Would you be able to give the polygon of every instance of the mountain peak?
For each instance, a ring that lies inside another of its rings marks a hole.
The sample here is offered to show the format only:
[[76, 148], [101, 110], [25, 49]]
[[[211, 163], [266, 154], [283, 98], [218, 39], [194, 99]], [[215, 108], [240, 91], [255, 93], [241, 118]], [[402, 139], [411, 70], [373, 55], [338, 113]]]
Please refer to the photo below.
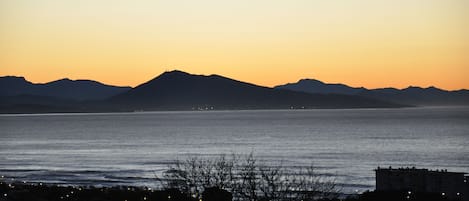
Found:
[[153, 79], [111, 99], [113, 103], [122, 107], [129, 107], [135, 110], [145, 109], [146, 110], [170, 110], [206, 108], [225, 109], [259, 109], [282, 108], [333, 108], [366, 107], [395, 107], [400, 105], [353, 96], [311, 94], [282, 90], [277, 90], [240, 81], [214, 74], [210, 75], [201, 75], [191, 74], [177, 70], [165, 72]]
[[304, 84], [308, 83], [309, 84], [313, 83], [316, 84], [326, 84], [323, 82], [319, 80], [313, 79], [304, 78], [306, 79], [301, 79], [297, 82], [300, 84]]
[[1, 80], [10, 80], [14, 81], [12, 80], [19, 81], [25, 81], [26, 83], [26, 79], [24, 77], [20, 76], [4, 76], [0, 77]]
[[73, 80], [66, 78], [61, 79], [45, 83], [32, 83], [28, 81], [23, 77], [6, 76], [4, 77], [0, 77], [0, 96], [9, 96], [28, 95], [46, 97], [57, 98], [67, 100], [75, 100], [79, 101], [86, 100], [102, 100], [126, 91], [130, 89], [130, 87], [118, 87], [104, 84], [91, 80]]
[[328, 84], [318, 80], [314, 79], [302, 79], [295, 83], [288, 83], [290, 84], [276, 86], [275, 88], [285, 89], [289, 90], [309, 93], [328, 94], [341, 94], [352, 95], [357, 94], [362, 91], [367, 90], [364, 88], [356, 88], [350, 87], [346, 85], [340, 84]]
[[63, 82], [71, 82], [75, 81], [68, 78], [61, 78], [63, 79], [59, 79], [54, 81], [49, 82], [49, 83], [60, 82], [58, 83]]
[[170, 71], [166, 71], [159, 76], [159, 77], [164, 76], [179, 76], [183, 75], [187, 76], [192, 74], [189, 74], [189, 73], [179, 70], [174, 70]]
[[413, 85], [409, 86], [403, 90], [410, 89], [424, 89], [422, 87], [416, 86], [411, 86]]
[[190, 76], [207, 77], [218, 77], [225, 78], [225, 77], [215, 74], [205, 75], [193, 74], [179, 70], [174, 70], [170, 71], [166, 71], [157, 77], [175, 76]]

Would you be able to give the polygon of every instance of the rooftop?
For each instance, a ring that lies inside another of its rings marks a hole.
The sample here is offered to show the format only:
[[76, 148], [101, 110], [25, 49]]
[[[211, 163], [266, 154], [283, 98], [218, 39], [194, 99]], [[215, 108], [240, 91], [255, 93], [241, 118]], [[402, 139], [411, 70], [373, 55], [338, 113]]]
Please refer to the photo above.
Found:
[[390, 166], [387, 168], [383, 168], [378, 166], [378, 168], [374, 170], [377, 171], [383, 171], [402, 172], [422, 172], [439, 173], [458, 174], [469, 174], [465, 172], [448, 172], [448, 170], [446, 169], [437, 169], [433, 170], [429, 169], [423, 169], [425, 168], [420, 169], [413, 167], [407, 167], [393, 168]]

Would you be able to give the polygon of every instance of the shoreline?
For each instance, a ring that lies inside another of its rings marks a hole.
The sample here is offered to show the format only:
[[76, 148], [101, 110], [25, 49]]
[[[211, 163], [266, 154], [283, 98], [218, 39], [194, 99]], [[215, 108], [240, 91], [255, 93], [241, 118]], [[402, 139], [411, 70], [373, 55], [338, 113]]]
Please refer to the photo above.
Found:
[[58, 185], [41, 183], [16, 183], [0, 182], [0, 201], [30, 201], [34, 200], [43, 201], [58, 201], [65, 200], [86, 201], [101, 200], [99, 201], [124, 200], [130, 201], [135, 200], [153, 200], [190, 201], [195, 201], [195, 199], [190, 198], [175, 190], [157, 190], [146, 187], [124, 186], [105, 187], [87, 186]]
[[[105, 187], [87, 186], [53, 185], [55, 184], [14, 182], [10, 183], [2, 181], [0, 184], [0, 201], [63, 201], [67, 200], [80, 201], [114, 201], [118, 200], [127, 201], [218, 201], [231, 201], [231, 193], [225, 190], [211, 189], [210, 193], [204, 194], [205, 198], [197, 199], [182, 193], [176, 189], [155, 189], [146, 187], [124, 186]], [[414, 193], [410, 199], [408, 192], [386, 192], [366, 191], [366, 192], [355, 194], [343, 194], [337, 198], [323, 198], [318, 200], [323, 201], [406, 201], [410, 200], [417, 201], [449, 201], [449, 199], [436, 194], [430, 194]], [[230, 194], [227, 198], [226, 194]]]
[[234, 109], [230, 110], [226, 109], [200, 110], [156, 110], [122, 111], [84, 112], [75, 111], [67, 112], [48, 112], [26, 113], [4, 113], [0, 111], [0, 117], [19, 116], [39, 116], [70, 115], [103, 115], [110, 114], [108, 115], [129, 114], [139, 114], [176, 113], [202, 112], [249, 112], [253, 111], [257, 112], [274, 111], [328, 111], [351, 110], [388, 110], [411, 109], [440, 109], [451, 108], [455, 109], [462, 108], [469, 108], [469, 105], [449, 105], [447, 106], [417, 106], [395, 107], [388, 108], [390, 107], [352, 108], [297, 108], [291, 109], [287, 108], [273, 109]]

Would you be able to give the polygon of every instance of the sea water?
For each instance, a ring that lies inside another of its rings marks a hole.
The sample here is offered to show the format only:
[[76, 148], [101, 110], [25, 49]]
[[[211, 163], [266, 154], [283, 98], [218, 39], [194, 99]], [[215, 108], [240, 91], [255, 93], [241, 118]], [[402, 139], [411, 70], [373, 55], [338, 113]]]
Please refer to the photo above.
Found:
[[159, 185], [155, 177], [160, 175], [176, 160], [183, 160], [190, 156], [207, 157], [216, 157], [222, 154], [246, 154], [253, 153], [262, 163], [282, 166], [293, 169], [298, 167], [313, 165], [319, 173], [333, 177], [345, 193], [373, 190], [375, 184], [374, 169], [378, 167], [412, 167], [434, 169], [447, 169], [448, 171], [469, 172], [469, 107], [419, 107], [396, 109], [338, 109], [290, 110], [214, 111], [112, 113], [0, 115], [0, 175], [20, 181], [104, 186], [121, 185], [152, 186]]

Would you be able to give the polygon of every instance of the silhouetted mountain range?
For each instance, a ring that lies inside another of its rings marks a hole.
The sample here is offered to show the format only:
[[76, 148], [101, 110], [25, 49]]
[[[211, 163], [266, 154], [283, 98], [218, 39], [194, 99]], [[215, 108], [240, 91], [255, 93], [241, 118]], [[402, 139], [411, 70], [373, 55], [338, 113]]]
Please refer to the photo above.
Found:
[[314, 94], [343, 94], [361, 96], [381, 100], [404, 104], [421, 106], [440, 105], [469, 105], [469, 90], [464, 90], [448, 91], [432, 87], [425, 88], [417, 87], [409, 87], [401, 90], [394, 88], [368, 89], [362, 87], [358, 88], [350, 87], [343, 84], [327, 84], [317, 80], [311, 79], [303, 79], [295, 83], [291, 83], [274, 87], [275, 88], [309, 93]]
[[289, 90], [305, 92], [309, 93], [332, 94], [341, 94], [354, 95], [366, 90], [368, 89], [362, 88], [353, 88], [343, 84], [327, 84], [315, 79], [304, 79], [300, 80], [296, 83], [289, 83], [284, 85], [280, 85], [273, 88], [281, 89], [285, 89]]
[[278, 90], [271, 88], [263, 87], [231, 79], [217, 75], [203, 76], [205, 75], [194, 75], [179, 71], [166, 72], [155, 78], [133, 89], [111, 98], [110, 102], [115, 105], [121, 105], [137, 110], [165, 110], [218, 109], [260, 109], [281, 108], [285, 109], [290, 108], [344, 108], [397, 107], [402, 105], [362, 97], [345, 95], [337, 95], [311, 94], [286, 90]]
[[8, 76], [0, 78], [0, 113], [68, 112], [94, 112], [170, 110], [253, 109], [290, 109], [313, 108], [379, 108], [400, 107], [414, 105], [469, 105], [469, 90], [447, 91], [432, 87], [427, 88], [411, 87], [401, 90], [393, 88], [373, 89], [355, 88], [342, 84], [327, 84], [317, 80], [303, 79], [298, 82], [279, 86], [273, 88], [263, 87], [217, 75], [195, 75], [179, 71], [170, 71], [162, 74], [149, 81], [134, 88], [126, 87], [116, 87], [89, 80], [74, 80], [64, 79], [42, 84], [34, 84], [21, 77]]
[[6, 76], [4, 77], [0, 77], [0, 96], [18, 96], [25, 95], [34, 96], [51, 97], [57, 99], [63, 99], [76, 101], [95, 100], [103, 100], [132, 89], [129, 87], [119, 87], [107, 85], [91, 80], [77, 80], [63, 79], [41, 84], [34, 84], [28, 81], [24, 77]]
[[405, 105], [358, 96], [339, 94], [312, 94], [259, 86], [216, 75], [207, 76], [190, 74], [180, 71], [166, 72], [151, 80], [132, 89], [127, 87], [115, 87], [88, 80], [73, 81], [65, 79], [43, 84], [34, 84], [20, 77], [0, 77], [0, 113], [57, 112], [83, 112], [157, 110], [179, 110], [244, 109], [287, 109], [310, 108], [378, 108], [401, 107]]

